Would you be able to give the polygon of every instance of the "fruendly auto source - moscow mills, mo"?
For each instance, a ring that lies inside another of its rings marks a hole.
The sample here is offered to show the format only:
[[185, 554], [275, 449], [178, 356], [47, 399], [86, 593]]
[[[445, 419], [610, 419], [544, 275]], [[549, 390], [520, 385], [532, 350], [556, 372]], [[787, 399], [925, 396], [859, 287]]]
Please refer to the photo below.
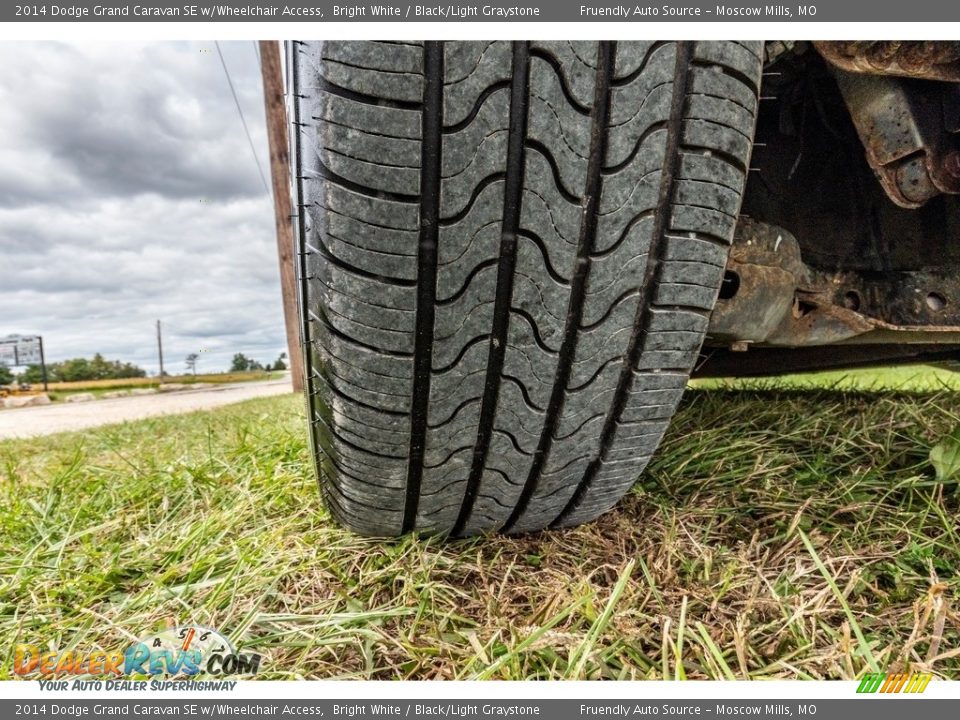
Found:
[[678, 4], [644, 5], [637, 4], [608, 7], [597, 7], [580, 5], [580, 17], [626, 19], [655, 18], [690, 18], [701, 17], [707, 20], [716, 17], [764, 17], [786, 19], [797, 17], [814, 17], [817, 13], [817, 5], [791, 5], [773, 4], [749, 7], [717, 5], [713, 8], [703, 8]]

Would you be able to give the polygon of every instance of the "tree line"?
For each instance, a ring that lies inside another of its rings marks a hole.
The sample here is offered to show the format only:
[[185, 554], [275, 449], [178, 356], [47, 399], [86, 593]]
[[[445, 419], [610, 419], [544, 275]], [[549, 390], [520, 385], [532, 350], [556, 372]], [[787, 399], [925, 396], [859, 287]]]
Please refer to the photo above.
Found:
[[[121, 379], [145, 377], [147, 372], [137, 365], [116, 360], [107, 360], [98, 352], [92, 359], [82, 358], [75, 358], [47, 364], [47, 377], [50, 382], [69, 382], [111, 379]], [[40, 365], [30, 365], [16, 379], [23, 383], [41, 383], [44, 376]], [[8, 384], [13, 381], [12, 373], [5, 368], [10, 378], [9, 382], [5, 383], [0, 379], [1, 384]]]
[[[49, 382], [70, 382], [113, 379], [124, 379], [145, 377], [147, 373], [144, 369], [132, 363], [106, 359], [98, 352], [92, 359], [76, 358], [47, 364], [47, 378]], [[287, 370], [286, 353], [282, 353], [274, 363], [263, 364], [241, 353], [235, 353], [231, 363], [230, 372], [267, 371]], [[40, 384], [43, 380], [43, 371], [41, 365], [30, 365], [17, 376], [7, 367], [0, 364], [0, 385], [8, 385], [18, 382], [28, 384]], [[195, 374], [197, 355], [191, 354], [187, 359], [187, 367]]]
[[271, 364], [269, 362], [265, 365], [261, 364], [260, 362], [246, 356], [242, 353], [236, 353], [233, 357], [230, 370], [233, 372], [258, 371], [271, 371], [286, 370], [287, 366], [285, 361], [287, 357], [287, 353], [281, 353], [275, 363]]

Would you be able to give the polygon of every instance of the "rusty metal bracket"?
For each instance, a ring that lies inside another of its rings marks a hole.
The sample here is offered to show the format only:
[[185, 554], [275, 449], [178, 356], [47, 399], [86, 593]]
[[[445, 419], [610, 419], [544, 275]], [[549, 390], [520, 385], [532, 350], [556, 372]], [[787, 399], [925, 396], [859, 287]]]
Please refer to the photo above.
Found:
[[744, 349], [752, 345], [775, 347], [800, 347], [855, 343], [892, 342], [917, 343], [960, 342], [960, 275], [947, 269], [888, 272], [820, 271], [804, 264], [797, 240], [787, 230], [747, 218], [740, 218], [719, 299], [710, 320], [708, 344]]
[[917, 208], [939, 194], [960, 194], [960, 150], [956, 137], [948, 126], [951, 108], [957, 101], [958, 85], [918, 81], [889, 76], [859, 74], [836, 69], [835, 77], [865, 150], [868, 161], [890, 199], [902, 207]]
[[960, 82], [960, 42], [952, 41], [814, 41], [814, 47], [831, 65], [848, 72], [875, 75], [887, 75], [955, 82]]

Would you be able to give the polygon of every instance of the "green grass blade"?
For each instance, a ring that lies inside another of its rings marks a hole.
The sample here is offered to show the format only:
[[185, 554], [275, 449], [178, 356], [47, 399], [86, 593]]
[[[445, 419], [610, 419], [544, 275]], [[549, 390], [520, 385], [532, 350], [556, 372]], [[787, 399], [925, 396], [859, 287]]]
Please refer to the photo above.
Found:
[[604, 609], [591, 626], [582, 643], [576, 647], [569, 657], [568, 662], [568, 676], [575, 678], [581, 678], [586, 663], [593, 648], [608, 625], [616, 607], [632, 575], [635, 565], [635, 560], [630, 560], [620, 575]]
[[873, 672], [880, 673], [880, 668], [873, 655], [871, 648], [864, 635], [857, 620], [831, 574], [820, 558], [808, 537], [802, 530], [798, 529], [799, 535], [815, 564], [843, 609], [853, 632], [857, 638], [861, 653]]

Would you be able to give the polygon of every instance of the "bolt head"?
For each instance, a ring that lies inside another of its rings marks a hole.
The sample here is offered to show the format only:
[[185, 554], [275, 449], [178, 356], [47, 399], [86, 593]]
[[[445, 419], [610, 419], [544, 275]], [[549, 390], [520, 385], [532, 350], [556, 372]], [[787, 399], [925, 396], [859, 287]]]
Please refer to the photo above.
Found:
[[960, 179], [960, 151], [954, 150], [946, 154], [943, 161], [943, 169], [954, 178]]

